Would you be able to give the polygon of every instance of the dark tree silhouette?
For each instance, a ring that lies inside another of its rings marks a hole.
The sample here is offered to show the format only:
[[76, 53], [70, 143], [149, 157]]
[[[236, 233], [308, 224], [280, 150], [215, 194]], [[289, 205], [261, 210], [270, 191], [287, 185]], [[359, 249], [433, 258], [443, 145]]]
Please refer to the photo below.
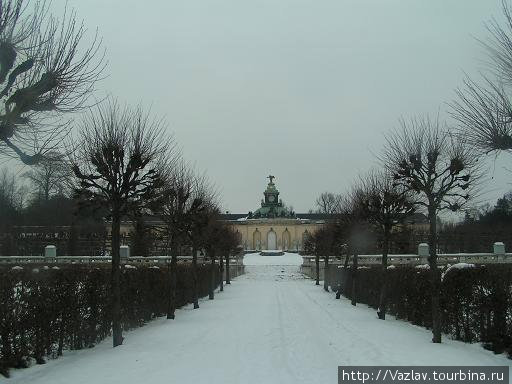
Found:
[[[166, 248], [170, 251], [171, 256], [170, 271], [170, 281], [169, 302], [167, 314], [167, 319], [174, 319], [176, 306], [177, 258], [180, 251], [183, 246], [189, 244], [190, 236], [201, 217], [202, 212], [206, 210], [208, 202], [201, 188], [201, 180], [197, 177], [189, 166], [180, 159], [169, 171], [165, 179], [164, 187], [161, 193], [162, 199], [162, 204], [159, 212], [159, 216], [164, 223], [163, 231], [168, 244]], [[193, 260], [195, 271], [197, 261]], [[193, 253], [197, 251], [193, 248]]]
[[458, 211], [464, 206], [474, 191], [479, 176], [477, 164], [477, 157], [464, 142], [450, 134], [446, 127], [441, 127], [438, 120], [434, 121], [428, 118], [414, 119], [408, 122], [402, 120], [402, 129], [388, 136], [383, 158], [384, 163], [389, 172], [393, 174], [395, 186], [410, 192], [412, 201], [416, 207], [425, 209], [428, 213], [429, 227], [429, 240], [430, 254], [428, 260], [431, 273], [432, 319], [433, 342], [441, 343], [441, 316], [439, 303], [441, 276], [437, 264], [437, 247], [438, 243], [437, 226], [437, 216], [439, 212], [445, 210]]
[[114, 102], [110, 102], [103, 106], [98, 106], [94, 111], [90, 112], [79, 126], [81, 135], [72, 159], [73, 171], [78, 183], [75, 194], [83, 207], [93, 206], [106, 211], [111, 221], [112, 271], [111, 285], [112, 289], [112, 313], [113, 343], [114, 347], [122, 344], [120, 281], [120, 224], [123, 217], [136, 214], [153, 203], [161, 197], [158, 193], [162, 183], [162, 176], [156, 171], [170, 158], [174, 148], [173, 141], [165, 136], [165, 127], [162, 122], [153, 120], [140, 108], [131, 109], [127, 107], [121, 108]]
[[508, 1], [502, 0], [502, 11], [505, 21], [503, 26], [495, 17], [486, 25], [489, 35], [487, 39], [480, 41], [490, 57], [489, 73], [483, 73], [480, 82], [467, 77], [464, 81], [463, 87], [456, 89], [457, 99], [451, 103], [451, 114], [460, 124], [460, 135], [482, 152], [486, 154], [493, 152], [512, 150], [512, 102], [510, 98], [510, 87], [512, 83], [512, 10]]
[[341, 199], [340, 207], [337, 217], [337, 223], [339, 230], [346, 245], [346, 249], [347, 253], [345, 261], [345, 268], [348, 267], [349, 258], [352, 257], [352, 271], [351, 304], [355, 306], [357, 303], [357, 279], [359, 264], [359, 260], [358, 256], [369, 249], [370, 245], [375, 242], [374, 235], [366, 219], [360, 210], [358, 204], [359, 191], [355, 185], [351, 191]]
[[77, 22], [75, 13], [64, 13], [63, 20], [59, 20], [50, 14], [48, 1], [0, 0], [0, 103], [4, 107], [0, 109], [0, 155], [19, 158], [24, 164], [33, 165], [42, 160], [47, 152], [55, 150], [69, 130], [70, 126], [69, 121], [63, 119], [63, 114], [81, 109], [85, 104], [104, 68], [104, 62], [97, 34], [90, 46], [83, 46], [83, 39], [86, 29], [82, 23]]
[[335, 214], [339, 209], [339, 205], [341, 202], [341, 195], [336, 194], [329, 192], [323, 192], [315, 201], [316, 208], [316, 212], [326, 214]]
[[38, 163], [31, 167], [29, 171], [25, 172], [22, 176], [28, 180], [32, 186], [32, 195], [37, 199], [47, 201], [53, 196], [58, 195], [64, 196], [70, 192], [73, 173], [70, 164], [66, 161], [62, 155], [54, 152], [50, 152]]
[[356, 209], [364, 219], [375, 227], [382, 237], [382, 280], [379, 303], [378, 317], [384, 320], [386, 312], [386, 280], [390, 242], [393, 229], [403, 222], [403, 220], [414, 212], [414, 205], [410, 198], [408, 190], [399, 185], [394, 185], [393, 175], [385, 171], [371, 171], [366, 176], [361, 177], [356, 189], [354, 196]]

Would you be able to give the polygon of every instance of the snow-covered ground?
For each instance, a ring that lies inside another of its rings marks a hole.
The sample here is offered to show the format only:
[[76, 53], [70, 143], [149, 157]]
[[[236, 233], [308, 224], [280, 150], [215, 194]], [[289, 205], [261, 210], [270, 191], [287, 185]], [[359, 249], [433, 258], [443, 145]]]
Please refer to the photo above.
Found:
[[378, 320], [374, 311], [361, 305], [354, 309], [346, 299], [337, 300], [299, 273], [301, 257], [290, 253], [280, 256], [263, 256], [254, 254], [245, 256], [246, 274], [238, 278], [212, 301], [202, 300], [199, 311], [188, 307], [178, 311], [176, 320], [159, 319], [142, 328], [126, 333], [124, 345], [113, 350], [110, 339], [89, 350], [66, 352], [64, 356], [47, 364], [23, 370], [13, 370], [9, 384], [49, 384], [70, 383], [76, 384], [205, 383], [259, 383], [337, 383], [337, 365], [511, 365], [512, 361], [502, 356], [496, 356], [477, 345], [470, 345], [446, 339], [443, 344], [437, 345], [430, 342], [431, 332], [404, 322], [391, 319], [384, 321]]

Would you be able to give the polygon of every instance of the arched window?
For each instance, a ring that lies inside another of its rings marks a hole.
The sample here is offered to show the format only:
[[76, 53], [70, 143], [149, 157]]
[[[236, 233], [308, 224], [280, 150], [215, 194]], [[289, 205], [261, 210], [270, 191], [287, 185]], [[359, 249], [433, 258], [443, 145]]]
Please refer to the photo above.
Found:
[[291, 237], [290, 233], [287, 228], [286, 228], [282, 236], [282, 249], [285, 250], [289, 250], [291, 247]]
[[275, 231], [271, 228], [267, 235], [267, 249], [269, 250], [273, 250], [277, 249], [277, 236]]
[[256, 250], [261, 250], [261, 233], [258, 231], [257, 227], [253, 234], [253, 249]]

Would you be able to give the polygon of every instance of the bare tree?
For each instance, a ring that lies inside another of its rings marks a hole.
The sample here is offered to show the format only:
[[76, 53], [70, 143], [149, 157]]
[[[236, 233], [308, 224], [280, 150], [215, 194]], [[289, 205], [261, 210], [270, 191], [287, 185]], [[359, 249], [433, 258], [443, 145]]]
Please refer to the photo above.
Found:
[[35, 190], [33, 193], [37, 198], [45, 201], [49, 200], [51, 196], [58, 195], [66, 195], [71, 186], [73, 173], [70, 164], [58, 153], [51, 152], [42, 160], [33, 166], [29, 171], [25, 172], [22, 176], [29, 180]]
[[486, 25], [489, 33], [488, 39], [481, 42], [488, 53], [491, 61], [490, 68], [491, 74], [483, 74], [480, 82], [466, 76], [463, 86], [456, 89], [457, 99], [451, 103], [451, 114], [460, 124], [460, 133], [467, 141], [484, 153], [512, 150], [512, 103], [510, 97], [510, 87], [512, 83], [512, 10], [507, 0], [502, 0], [502, 9], [505, 22], [504, 26], [494, 18]]
[[83, 46], [83, 40], [86, 30], [82, 23], [77, 22], [75, 12], [64, 13], [63, 20], [58, 20], [49, 13], [49, 3], [42, 1], [29, 2], [25, 0], [0, 0], [0, 86], [0, 98], [3, 108], [0, 109], [0, 155], [19, 158], [25, 164], [32, 165], [42, 160], [47, 152], [55, 150], [59, 146], [70, 128], [70, 121], [62, 118], [63, 114], [79, 110], [85, 104], [104, 68], [104, 56], [100, 50], [100, 42], [97, 35], [89, 46]]
[[[336, 222], [339, 240], [339, 244], [346, 244], [345, 270], [348, 270], [349, 259], [352, 258], [351, 277], [352, 275], [351, 298], [351, 304], [355, 306], [357, 303], [357, 281], [359, 264], [359, 255], [363, 252], [367, 251], [371, 244], [375, 243], [374, 234], [367, 220], [360, 210], [358, 204], [360, 191], [355, 184], [349, 193], [341, 197]], [[337, 297], [340, 297], [338, 292]]]
[[394, 228], [402, 223], [404, 219], [411, 215], [414, 211], [414, 205], [410, 198], [410, 192], [402, 186], [394, 184], [393, 175], [385, 171], [371, 171], [366, 175], [361, 177], [356, 189], [354, 196], [356, 209], [364, 219], [375, 227], [382, 237], [382, 278], [378, 314], [379, 319], [385, 320], [386, 308], [386, 291], [388, 256], [392, 231]]
[[502, 14], [505, 20], [504, 26], [496, 18], [492, 18], [490, 22], [485, 24], [489, 35], [486, 40], [480, 40], [480, 42], [487, 51], [490, 59], [491, 59], [491, 69], [497, 77], [502, 79], [509, 84], [512, 84], [512, 10], [508, 0], [502, 0]]
[[8, 168], [4, 168], [0, 170], [0, 230], [5, 231], [14, 224], [16, 219], [20, 214], [24, 204], [22, 199], [24, 194], [22, 190], [23, 186], [18, 183], [14, 173], [10, 172]]
[[81, 137], [72, 161], [74, 174], [79, 183], [75, 193], [81, 205], [92, 206], [106, 210], [111, 220], [112, 270], [111, 278], [113, 346], [121, 345], [123, 341], [121, 321], [120, 274], [120, 227], [122, 218], [139, 212], [160, 197], [157, 193], [162, 183], [162, 176], [157, 172], [162, 162], [166, 162], [172, 153], [174, 146], [172, 140], [165, 135], [165, 127], [161, 121], [152, 120], [141, 108], [120, 108], [116, 102], [110, 102], [89, 113], [80, 125]]
[[459, 211], [469, 199], [478, 180], [477, 157], [467, 145], [458, 138], [451, 135], [447, 128], [440, 125], [439, 120], [434, 121], [428, 118], [422, 119], [413, 119], [408, 122], [402, 120], [402, 129], [393, 134], [388, 136], [383, 158], [386, 168], [393, 174], [395, 186], [410, 192], [413, 204], [418, 207], [425, 209], [428, 213], [430, 254], [428, 260], [431, 273], [431, 290], [432, 304], [433, 342], [441, 343], [441, 316], [439, 303], [441, 276], [437, 264], [437, 214], [444, 210]]
[[335, 223], [330, 223], [317, 230], [306, 239], [305, 248], [308, 254], [313, 254], [315, 257], [315, 266], [316, 270], [315, 277], [315, 284], [320, 286], [320, 257], [323, 257], [324, 261], [324, 290], [328, 292], [328, 281], [327, 277], [329, 268], [329, 257], [335, 254], [335, 242], [336, 240]]
[[221, 227], [219, 232], [219, 236], [217, 240], [216, 245], [219, 251], [219, 262], [220, 284], [220, 291], [224, 291], [224, 273], [225, 269], [224, 260], [226, 261], [226, 285], [229, 281], [229, 259], [232, 253], [232, 252], [236, 251], [238, 244], [239, 246], [238, 239], [233, 229], [227, 225], [221, 222]]
[[188, 232], [188, 242], [191, 248], [192, 253], [193, 285], [193, 293], [194, 309], [199, 308], [198, 296], [198, 283], [197, 254], [202, 247], [209, 221], [209, 217], [210, 213], [218, 210], [217, 206], [218, 192], [205, 175], [203, 175], [196, 178], [195, 186], [193, 192], [193, 198], [203, 202], [204, 209], [195, 212], [192, 217], [190, 229]]
[[203, 242], [203, 246], [207, 257], [210, 261], [210, 274], [209, 297], [210, 301], [214, 299], [214, 293], [216, 285], [216, 259], [219, 252], [219, 240], [223, 234], [223, 225], [220, 221], [220, 209], [216, 206], [212, 206], [207, 215], [208, 221], [202, 238]]
[[456, 92], [459, 98], [450, 104], [451, 108], [450, 114], [460, 123], [460, 136], [465, 138], [468, 144], [472, 145], [480, 151], [486, 154], [499, 151], [512, 151], [512, 103], [508, 95], [505, 87], [503, 83], [494, 82], [487, 78], [484, 79], [484, 85], [480, 84], [468, 78], [464, 79], [464, 88], [458, 88]]
[[164, 223], [164, 233], [168, 243], [167, 247], [171, 254], [170, 275], [170, 286], [167, 317], [169, 319], [175, 319], [176, 299], [177, 267], [177, 257], [183, 245], [186, 244], [193, 229], [197, 219], [206, 208], [207, 201], [199, 187], [198, 180], [193, 171], [182, 159], [173, 167], [169, 168], [169, 173], [166, 177], [165, 183], [162, 192], [162, 204], [159, 214]]
[[318, 213], [329, 214], [335, 214], [339, 209], [339, 205], [341, 201], [341, 196], [330, 192], [324, 192], [316, 199], [315, 204], [317, 208], [316, 210]]

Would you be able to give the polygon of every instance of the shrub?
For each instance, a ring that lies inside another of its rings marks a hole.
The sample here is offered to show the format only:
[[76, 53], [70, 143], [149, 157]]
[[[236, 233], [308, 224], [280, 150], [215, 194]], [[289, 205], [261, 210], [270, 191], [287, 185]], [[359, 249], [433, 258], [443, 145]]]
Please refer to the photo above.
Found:
[[[506, 264], [479, 265], [472, 268], [452, 268], [444, 274], [441, 290], [441, 305], [443, 320], [443, 332], [458, 340], [466, 342], [481, 342], [486, 348], [498, 353], [508, 352], [509, 358], [512, 354], [512, 265]], [[430, 298], [429, 269], [410, 267], [388, 268], [387, 311], [398, 318], [406, 320], [414, 324], [428, 328], [432, 327]], [[357, 301], [378, 309], [382, 270], [380, 266], [357, 270], [357, 286], [356, 291]], [[339, 269], [335, 277], [331, 275], [331, 286], [340, 286], [344, 296], [352, 300], [352, 270]]]
[[[27, 367], [33, 358], [38, 363], [44, 363], [46, 357], [59, 357], [64, 349], [78, 349], [92, 347], [110, 334], [111, 330], [110, 297], [110, 265], [62, 265], [50, 267], [38, 265], [25, 265], [22, 267], [0, 266], [0, 373], [8, 377], [8, 369]], [[122, 325], [124, 330], [140, 327], [151, 320], [166, 313], [168, 296], [163, 292], [169, 292], [168, 266], [163, 265], [158, 267], [142, 266], [124, 268], [122, 275]], [[178, 307], [193, 302], [192, 267], [188, 264], [178, 264], [177, 299]], [[210, 282], [209, 265], [198, 265], [198, 289], [200, 298], [207, 295]]]

